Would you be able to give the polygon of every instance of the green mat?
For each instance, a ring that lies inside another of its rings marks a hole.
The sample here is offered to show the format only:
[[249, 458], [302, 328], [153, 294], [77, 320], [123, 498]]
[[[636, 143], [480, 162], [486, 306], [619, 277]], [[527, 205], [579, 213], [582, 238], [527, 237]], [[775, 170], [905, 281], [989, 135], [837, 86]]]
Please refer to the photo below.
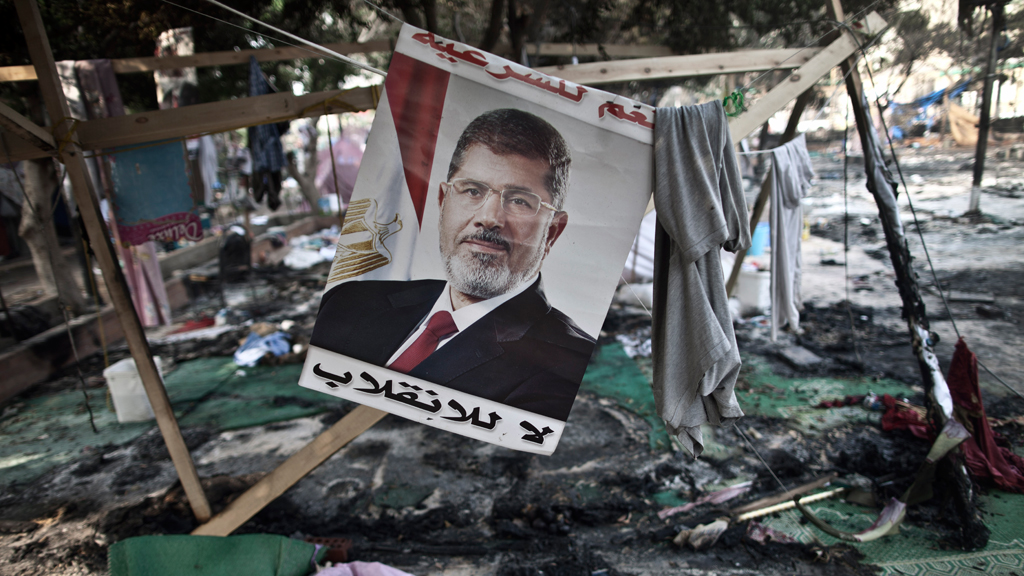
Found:
[[635, 361], [626, 354], [621, 344], [613, 343], [599, 347], [589, 364], [581, 385], [581, 390], [614, 400], [620, 406], [638, 415], [652, 425], [649, 435], [649, 444], [652, 451], [664, 450], [671, 448], [671, 441], [663, 421], [657, 414], [650, 381]]
[[[321, 413], [339, 404], [336, 398], [297, 386], [301, 364], [272, 367], [259, 366], [246, 369], [244, 376], [236, 373], [238, 369], [230, 357], [210, 357], [182, 363], [165, 377], [165, 386], [181, 427], [210, 426], [217, 430], [228, 430], [271, 423]], [[31, 481], [53, 468], [75, 460], [103, 446], [126, 444], [156, 426], [154, 422], [119, 424], [113, 411], [107, 404], [105, 388], [88, 390], [89, 401], [98, 432], [93, 433], [81, 391], [67, 391], [14, 404], [0, 421], [0, 485]]]
[[226, 537], [177, 535], [132, 537], [116, 543], [109, 548], [109, 576], [184, 576], [192, 574], [206, 576], [303, 576], [314, 571], [313, 560], [321, 561], [327, 550], [308, 543], [276, 535], [256, 534]]
[[[876, 541], [854, 545], [865, 555], [864, 562], [880, 566], [884, 575], [921, 575], [944, 574], [961, 576], [983, 574], [1006, 576], [1024, 574], [1024, 523], [1020, 518], [1024, 508], [1024, 495], [994, 491], [980, 497], [984, 521], [991, 532], [989, 543], [984, 549], [972, 552], [941, 549], [939, 541], [940, 535], [905, 522], [897, 535], [886, 536]], [[858, 532], [867, 528], [876, 518], [879, 511], [837, 500], [828, 500], [809, 505], [816, 515], [842, 530]], [[807, 543], [813, 543], [816, 538], [823, 543], [831, 545], [840, 542], [808, 524], [801, 524], [799, 512], [791, 510], [761, 522]]]
[[889, 379], [876, 379], [862, 376], [843, 378], [788, 378], [774, 374], [768, 362], [761, 357], [743, 354], [743, 370], [736, 391], [738, 401], [745, 414], [775, 417], [787, 420], [792, 427], [807, 435], [815, 435], [842, 424], [857, 423], [880, 424], [882, 412], [866, 410], [859, 406], [836, 408], [815, 408], [820, 402], [844, 398], [848, 395], [866, 395], [872, 392], [880, 396], [886, 394], [901, 398], [913, 395], [913, 391], [904, 383]]

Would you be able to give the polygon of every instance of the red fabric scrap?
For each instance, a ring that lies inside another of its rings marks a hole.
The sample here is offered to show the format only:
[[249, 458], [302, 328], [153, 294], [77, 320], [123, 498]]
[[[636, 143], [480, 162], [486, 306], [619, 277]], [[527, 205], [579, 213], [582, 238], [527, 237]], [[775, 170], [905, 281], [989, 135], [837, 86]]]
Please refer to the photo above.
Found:
[[1009, 449], [997, 445], [997, 435], [991, 428], [985, 414], [978, 381], [977, 359], [962, 338], [957, 342], [950, 366], [947, 381], [955, 406], [954, 411], [957, 418], [973, 435], [961, 445], [967, 466], [973, 476], [982, 480], [989, 480], [1002, 489], [1013, 492], [1024, 493], [1024, 460]]
[[914, 411], [898, 405], [896, 399], [889, 394], [885, 394], [881, 399], [885, 407], [885, 411], [881, 421], [883, 431], [889, 431], [899, 429], [904, 429], [910, 431], [914, 436], [928, 440], [932, 440], [932, 435], [929, 431], [928, 423], [924, 421], [918, 413]]
[[843, 399], [829, 400], [823, 401], [818, 404], [816, 408], [834, 408], [857, 405], [862, 403], [865, 399], [865, 395], [846, 395]]
[[181, 327], [171, 332], [171, 334], [178, 334], [196, 330], [212, 326], [215, 324], [215, 319], [211, 317], [204, 317], [197, 320], [189, 320]]

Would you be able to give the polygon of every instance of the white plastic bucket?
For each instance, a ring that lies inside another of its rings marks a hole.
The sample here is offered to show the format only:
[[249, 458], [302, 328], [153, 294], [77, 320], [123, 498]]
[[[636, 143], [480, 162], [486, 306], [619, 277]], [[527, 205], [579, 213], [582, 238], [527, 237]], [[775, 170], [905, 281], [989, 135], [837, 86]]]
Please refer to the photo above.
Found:
[[739, 299], [743, 313], [763, 313], [770, 309], [771, 303], [770, 287], [771, 277], [769, 271], [756, 271], [740, 270], [735, 296]]
[[[103, 373], [112, 397], [114, 407], [119, 423], [150, 421], [155, 418], [154, 414], [133, 358], [126, 358], [105, 369]], [[162, 380], [162, 361], [160, 357], [155, 357], [154, 361]]]

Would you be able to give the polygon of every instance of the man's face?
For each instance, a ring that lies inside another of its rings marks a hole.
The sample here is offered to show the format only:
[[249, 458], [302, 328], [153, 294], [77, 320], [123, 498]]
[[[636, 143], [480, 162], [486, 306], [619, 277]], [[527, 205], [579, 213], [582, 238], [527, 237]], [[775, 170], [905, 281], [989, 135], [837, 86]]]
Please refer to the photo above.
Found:
[[[476, 301], [504, 294], [539, 271], [543, 260], [567, 223], [567, 214], [543, 208], [533, 217], [516, 217], [506, 213], [501, 206], [501, 199], [497, 193], [491, 194], [481, 206], [468, 206], [455, 197], [454, 190], [446, 197], [443, 186], [439, 192], [440, 216], [440, 249], [449, 281], [458, 291]], [[552, 197], [545, 184], [545, 177], [550, 169], [546, 161], [515, 155], [497, 155], [485, 146], [474, 144], [468, 149], [464, 163], [451, 179], [465, 178], [486, 184], [496, 191], [510, 188], [534, 193], [547, 203], [552, 203]]]

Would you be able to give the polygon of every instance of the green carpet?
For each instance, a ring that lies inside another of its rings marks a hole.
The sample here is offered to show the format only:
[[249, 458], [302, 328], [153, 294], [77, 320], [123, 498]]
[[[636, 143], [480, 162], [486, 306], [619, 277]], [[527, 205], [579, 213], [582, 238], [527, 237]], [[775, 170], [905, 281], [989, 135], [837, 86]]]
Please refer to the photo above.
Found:
[[[243, 376], [236, 373], [238, 369], [230, 357], [210, 357], [182, 363], [165, 376], [165, 386], [181, 427], [209, 426], [217, 430], [237, 429], [323, 413], [340, 402], [333, 397], [297, 386], [301, 364], [248, 368]], [[120, 424], [106, 400], [105, 387], [87, 391], [98, 433], [92, 431], [82, 392], [68, 391], [15, 403], [6, 409], [0, 421], [0, 485], [31, 481], [53, 468], [73, 461], [104, 446], [127, 444], [155, 426], [155, 422]]]
[[862, 376], [843, 378], [788, 378], [774, 374], [768, 362], [762, 358], [744, 354], [742, 374], [736, 389], [737, 398], [745, 414], [775, 417], [787, 420], [792, 427], [807, 435], [815, 435], [842, 424], [857, 423], [879, 424], [882, 413], [865, 409], [859, 406], [836, 408], [814, 408], [823, 401], [841, 399], [848, 395], [866, 395], [872, 392], [880, 396], [886, 394], [901, 398], [913, 395], [911, 388], [902, 382], [888, 379], [876, 379]]
[[637, 363], [626, 354], [621, 344], [616, 342], [599, 347], [590, 361], [581, 385], [581, 390], [614, 400], [619, 406], [636, 414], [652, 425], [649, 435], [649, 447], [653, 451], [670, 449], [672, 445], [663, 421], [657, 414], [649, 378], [641, 370]]
[[146, 536], [129, 538], [113, 544], [109, 550], [109, 571], [111, 576], [184, 576], [191, 575], [216, 576], [303, 576], [314, 571], [313, 560], [321, 561], [327, 551], [312, 544], [282, 536], [263, 534], [252, 534], [225, 537], [180, 535]]
[[[1024, 495], [1012, 494], [994, 490], [980, 497], [984, 521], [991, 532], [989, 543], [984, 549], [972, 552], [941, 549], [939, 534], [904, 522], [899, 534], [884, 537], [876, 541], [855, 545], [865, 556], [864, 562], [880, 566], [883, 575], [919, 575], [944, 574], [960, 576], [983, 574], [1007, 576], [1024, 574], [1024, 522], [1020, 521], [1024, 508]], [[808, 506], [818, 516], [841, 530], [857, 532], [866, 529], [876, 519], [878, 511], [838, 500], [827, 500]], [[763, 521], [766, 525], [784, 532], [805, 543], [813, 543], [816, 538], [824, 544], [836, 544], [838, 540], [821, 532], [809, 524], [801, 524], [799, 512], [791, 510]]]

